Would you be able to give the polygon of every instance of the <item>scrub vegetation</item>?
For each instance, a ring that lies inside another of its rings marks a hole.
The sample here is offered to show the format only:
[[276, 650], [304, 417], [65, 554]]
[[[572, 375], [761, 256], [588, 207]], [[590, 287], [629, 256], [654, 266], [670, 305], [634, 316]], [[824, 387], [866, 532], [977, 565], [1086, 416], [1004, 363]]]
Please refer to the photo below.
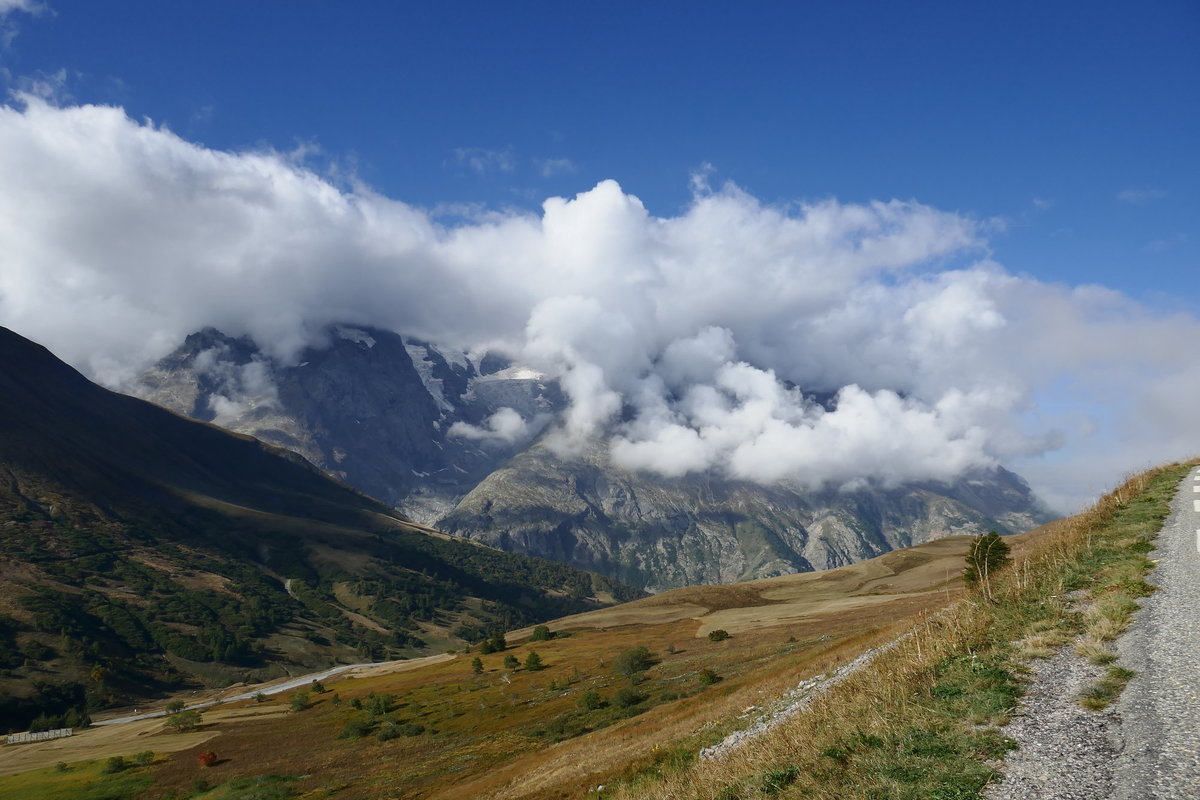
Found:
[[[148, 798], [279, 796], [474, 798], [604, 797], [617, 798], [972, 798], [996, 775], [993, 764], [1012, 746], [1003, 729], [1021, 695], [1024, 660], [1071, 643], [1105, 652], [1145, 592], [1146, 554], [1185, 466], [1171, 466], [1136, 477], [1086, 513], [1006, 540], [1010, 561], [988, 566], [989, 593], [982, 580], [964, 590], [965, 557], [978, 540], [967, 537], [933, 542], [836, 570], [726, 586], [691, 587], [501, 635], [484, 631], [470, 648], [408, 668], [394, 667], [328, 680], [328, 691], [308, 690], [304, 711], [290, 711], [295, 693], [220, 705], [205, 712], [200, 731], [131, 735], [124, 760], [149, 746], [160, 754], [151, 765], [103, 776], [99, 760], [90, 781], [144, 780], [135, 796]], [[716, 761], [700, 760], [699, 752], [767, 714], [772, 704], [803, 680], [813, 679], [910, 630], [907, 637], [795, 716]], [[10, 797], [10, 788], [64, 780], [49, 761], [45, 770], [0, 777], [0, 796]], [[1079, 701], [1098, 705], [1117, 693], [1129, 675], [1117, 669]], [[102, 729], [71, 737], [71, 748], [105, 740], [112, 756], [118, 729]], [[197, 762], [204, 750], [221, 754], [210, 768]], [[85, 769], [67, 762], [65, 776]]]
[[[995, 557], [996, 545], [979, 539], [969, 552], [976, 555], [971, 592], [964, 599], [913, 628], [911, 635], [868, 667], [820, 698], [810, 709], [724, 759], [676, 766], [667, 762], [644, 768], [602, 794], [612, 798], [721, 798], [727, 800], [768, 796], [839, 799], [852, 798], [975, 798], [998, 775], [992, 765], [1013, 745], [1002, 729], [1022, 693], [1023, 658], [1047, 655], [1073, 640], [1098, 663], [1111, 661], [1108, 645], [1130, 622], [1139, 598], [1153, 591], [1143, 578], [1153, 565], [1145, 556], [1169, 512], [1170, 499], [1194, 462], [1161, 467], [1130, 479], [1083, 514], [1048, 525], [1007, 566]], [[1079, 699], [1086, 708], [1101, 709], [1117, 696], [1133, 673], [1113, 667]], [[1077, 591], [1089, 598], [1083, 614], [1072, 611], [1065, 597]]]

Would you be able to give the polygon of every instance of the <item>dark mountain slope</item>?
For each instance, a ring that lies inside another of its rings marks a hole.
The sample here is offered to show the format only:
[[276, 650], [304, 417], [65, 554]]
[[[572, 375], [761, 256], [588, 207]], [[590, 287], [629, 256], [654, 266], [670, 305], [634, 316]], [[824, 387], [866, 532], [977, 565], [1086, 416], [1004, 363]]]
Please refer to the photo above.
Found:
[[291, 668], [400, 655], [480, 636], [483, 631], [583, 610], [636, 594], [610, 580], [557, 564], [450, 539], [408, 521], [382, 504], [326, 477], [299, 456], [97, 387], [39, 346], [0, 327], [0, 704], [6, 727], [19, 727], [37, 712], [126, 700], [198, 677], [210, 682], [283, 673]]

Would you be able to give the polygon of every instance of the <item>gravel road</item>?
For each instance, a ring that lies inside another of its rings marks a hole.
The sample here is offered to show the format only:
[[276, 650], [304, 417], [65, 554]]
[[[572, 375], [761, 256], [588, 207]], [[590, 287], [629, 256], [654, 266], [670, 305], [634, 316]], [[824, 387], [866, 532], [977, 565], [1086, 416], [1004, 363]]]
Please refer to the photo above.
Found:
[[1159, 560], [1158, 569], [1147, 579], [1161, 590], [1144, 600], [1131, 629], [1118, 641], [1119, 663], [1138, 672], [1116, 704], [1101, 713], [1087, 712], [1076, 702], [1081, 689], [1103, 673], [1066, 647], [1050, 660], [1034, 664], [1034, 675], [1017, 717], [1005, 732], [1021, 746], [1000, 766], [1005, 778], [985, 791], [988, 800], [1196, 800], [1200, 792], [1200, 537], [1200, 470], [1193, 470], [1181, 484], [1151, 557]]
[[1113, 763], [1117, 755], [1115, 735], [1119, 722], [1113, 708], [1100, 713], [1086, 710], [1076, 702], [1082, 690], [1105, 671], [1075, 654], [1073, 647], [1063, 647], [1052, 659], [1032, 662], [1033, 677], [1021, 702], [1018, 714], [1003, 732], [1018, 742], [1019, 746], [998, 768], [1005, 774], [1003, 780], [988, 787], [984, 796], [989, 800], [1099, 800], [1110, 797], [1113, 785]]
[[1138, 672], [1116, 705], [1122, 722], [1120, 736], [1121, 753], [1116, 762], [1114, 800], [1192, 800], [1200, 796], [1200, 550], [1200, 468], [1186, 476], [1172, 504], [1172, 512], [1158, 540], [1158, 549], [1151, 557], [1161, 560], [1151, 579], [1161, 590], [1145, 600], [1132, 629], [1120, 642], [1120, 663]]

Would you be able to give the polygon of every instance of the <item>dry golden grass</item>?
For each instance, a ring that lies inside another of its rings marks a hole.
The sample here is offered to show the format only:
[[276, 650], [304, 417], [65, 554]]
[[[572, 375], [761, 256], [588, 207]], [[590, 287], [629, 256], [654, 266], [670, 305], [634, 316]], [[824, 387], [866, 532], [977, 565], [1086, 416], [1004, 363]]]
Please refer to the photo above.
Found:
[[1071, 642], [1075, 634], [1061, 626], [1057, 626], [1047, 630], [1034, 631], [1016, 643], [1019, 653], [1023, 659], [1045, 659], [1050, 658], [1056, 653], [1057, 649]]
[[207, 726], [201, 730], [189, 733], [163, 733], [163, 719], [154, 719], [129, 723], [125, 725], [98, 727], [84, 730], [71, 737], [33, 744], [0, 747], [0, 776], [17, 774], [25, 771], [50, 767], [59, 762], [70, 762], [104, 758], [117, 755], [128, 756], [141, 751], [150, 750], [161, 753], [197, 749], [204, 743], [220, 735], [216, 728]]
[[[718, 741], [749, 707], [765, 705], [806, 677], [827, 672], [956, 598], [967, 537], [956, 536], [840, 569], [719, 587], [692, 587], [550, 623], [554, 630], [571, 630], [571, 637], [521, 645], [533, 629], [512, 632], [508, 637], [518, 660], [535, 648], [549, 667], [539, 673], [509, 672], [506, 684], [499, 654], [481, 657], [487, 669], [477, 679], [469, 669], [474, 654], [447, 655], [360, 670], [351, 678], [325, 681], [331, 692], [317, 697], [316, 708], [295, 714], [284, 713], [286, 699], [228, 705], [206, 714], [203, 745], [220, 753], [222, 764], [204, 773], [209, 782], [269, 773], [309, 775], [297, 787], [306, 792], [336, 787], [340, 798], [407, 797], [452, 798], [572, 797], [644, 766], [679, 747], [696, 747]], [[615, 674], [610, 664], [618, 653], [633, 646], [647, 646], [661, 658], [645, 684], [654, 695], [681, 694], [628, 719], [555, 744], [532, 734], [552, 719], [578, 708], [580, 693], [589, 688], [609, 697], [629, 680]], [[375, 692], [398, 695], [404, 715], [409, 704], [421, 709], [410, 716], [438, 734], [384, 741], [338, 739], [352, 700]], [[173, 739], [184, 750], [158, 767], [150, 798], [186, 791], [196, 777], [195, 752], [202, 742]], [[140, 739], [115, 739], [104, 755], [173, 749], [155, 721]], [[712, 669], [724, 680], [704, 689], [696, 680], [701, 669]], [[706, 633], [722, 627], [733, 635], [724, 642], [709, 642]], [[28, 759], [27, 768], [51, 765], [63, 757]], [[73, 758], [95, 757], [85, 746]], [[334, 707], [334, 691], [343, 703]]]
[[1096, 598], [1083, 612], [1084, 624], [1089, 638], [1103, 642], [1112, 642], [1127, 628], [1131, 615], [1137, 610], [1137, 603], [1126, 595], [1118, 593], [1109, 593]]
[[[1058, 647], [1067, 635], [1060, 599], [1080, 551], [1146, 483], [1141, 475], [1086, 513], [1009, 539], [1014, 563], [993, 588], [999, 605], [963, 598], [960, 576], [969, 537], [940, 540], [844, 568], [721, 587], [691, 587], [550, 623], [571, 636], [531, 644], [531, 628], [509, 633], [510, 653], [521, 660], [534, 648], [548, 666], [541, 672], [503, 669], [503, 653], [481, 656], [486, 671], [475, 677], [469, 664], [476, 654], [445, 655], [395, 668], [373, 667], [346, 679], [330, 680], [312, 710], [285, 714], [286, 699], [226, 706], [206, 716], [203, 747], [217, 750], [222, 762], [203, 774], [211, 783], [272, 773], [299, 776], [294, 787], [305, 796], [343, 798], [570, 798], [606, 783], [606, 798], [713, 798], [734, 784], [788, 765], [819, 768], [829, 762], [830, 743], [851, 735], [887, 736], [908, 714], [925, 714], [912, 699], [930, 688], [936, 664], [963, 653], [973, 653], [995, 633], [996, 611], [1033, 595], [1045, 600], [1016, 638], [1031, 654]], [[688, 764], [689, 755], [751, 721], [746, 709], [765, 706], [804, 679], [833, 669], [908, 630], [911, 636], [814, 702], [805, 712], [718, 761]], [[552, 720], [578, 713], [581, 694], [589, 689], [609, 698], [629, 681], [611, 668], [617, 653], [635, 646], [646, 646], [661, 658], [642, 685], [653, 698], [645, 712], [555, 743], [543, 733]], [[396, 695], [395, 718], [425, 725], [426, 734], [389, 740], [338, 738], [353, 712], [349, 702], [375, 694]], [[147, 800], [188, 792], [197, 775], [198, 742], [158, 764]], [[790, 790], [828, 799], [854, 796], [844, 786], [799, 781]], [[114, 754], [166, 750], [166, 735], [150, 733]], [[970, 724], [1002, 723], [1005, 709], [983, 708], [964, 714]], [[706, 668], [724, 680], [704, 688], [696, 678]], [[705, 634], [720, 627], [733, 636], [714, 643]], [[1111, 616], [1102, 603], [1093, 615], [1101, 622]]]
[[[694, 586], [671, 590], [633, 602], [563, 618], [552, 623], [556, 630], [612, 629], [630, 625], [660, 625], [693, 618], [700, 623], [694, 635], [701, 638], [717, 627], [733, 633], [793, 624], [817, 618], [864, 610], [908, 598], [920, 598], [934, 604], [944, 601], [960, 586], [963, 558], [972, 537], [958, 536], [939, 540], [893, 552], [859, 563], [827, 571], [803, 573], [722, 586]], [[523, 641], [533, 632], [531, 627], [511, 632], [510, 641]]]
[[1077, 653], [1092, 663], [1098, 665], [1106, 665], [1116, 660], [1117, 654], [1101, 640], [1083, 636], [1076, 644], [1075, 649]]
[[[1132, 501], [1144, 495], [1154, 480], [1183, 474], [1184, 465], [1173, 465], [1133, 477], [1086, 512], [1026, 534], [1013, 549], [1014, 564], [994, 586], [998, 602], [993, 606], [976, 596], [950, 607], [944, 614], [911, 627], [912, 635], [843, 683], [820, 697], [809, 709], [720, 760], [697, 762], [683, 769], [654, 771], [629, 781], [604, 796], [621, 800], [679, 800], [683, 798], [741, 797], [733, 787], [757, 777], [778, 774], [782, 764], [794, 769], [780, 795], [833, 800], [861, 796], [862, 787], [879, 776], [863, 776], [863, 783], [856, 786], [830, 780], [813, 780], [811, 776], [829, 775], [831, 746], [857, 737], [882, 735], [915, 724], [946, 725], [945, 720], [923, 718], [929, 713], [911, 700], [930, 686], [939, 665], [968, 654], [972, 658], [990, 644], [1004, 646], [993, 639], [999, 616], [1022, 603], [1031, 606], [1034, 617], [1022, 625], [1031, 644], [1048, 648], [1066, 635], [1046, 624], [1037, 626], [1041, 599], [1061, 597], [1079, 566], [1080, 555], [1091, 548], [1094, 538], [1112, 534], [1118, 515]], [[1117, 629], [1113, 621], [1127, 610], [1127, 601], [1099, 597], [1093, 605], [1088, 623], [1100, 636]], [[967, 717], [969, 725], [1005, 722], [1003, 715], [991, 720]]]

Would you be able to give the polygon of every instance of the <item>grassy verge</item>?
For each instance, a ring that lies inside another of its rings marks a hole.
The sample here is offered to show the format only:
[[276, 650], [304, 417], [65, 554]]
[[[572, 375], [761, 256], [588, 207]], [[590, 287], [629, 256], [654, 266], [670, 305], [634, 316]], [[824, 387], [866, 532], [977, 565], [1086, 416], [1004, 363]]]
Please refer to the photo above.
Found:
[[[826, 799], [957, 800], [980, 797], [982, 789], [997, 776], [991, 764], [1013, 745], [1002, 730], [1020, 695], [1024, 659], [1049, 653], [1079, 637], [1081, 651], [1098, 664], [1113, 659], [1109, 643], [1129, 624], [1137, 599], [1153, 590], [1143, 579], [1152, 564], [1146, 557], [1167, 513], [1176, 487], [1193, 464], [1175, 464], [1135, 476], [1084, 513], [1054, 524], [1014, 554], [1014, 562], [991, 580], [991, 601], [978, 592], [915, 627], [900, 645], [880, 655], [875, 662], [820, 698], [809, 710], [716, 762], [685, 762], [676, 769], [662, 762], [634, 772], [601, 794], [615, 800], [700, 797], [733, 800], [774, 796]], [[1101, 707], [1118, 694], [1132, 674], [1111, 666], [1106, 676], [1079, 699], [1088, 707]], [[1086, 589], [1090, 601], [1083, 615], [1072, 611], [1067, 594]]]
[[0, 796], [8, 800], [132, 800], [141, 796], [152, 783], [150, 768], [145, 766], [132, 766], [117, 772], [109, 772], [108, 762], [102, 759], [32, 771], [0, 778]]
[[[131, 763], [117, 772], [112, 772], [111, 758], [60, 765], [53, 768], [36, 770], [0, 778], [0, 796], [7, 800], [137, 800], [151, 794], [153, 782], [153, 767], [147, 764], [137, 765]], [[288, 776], [267, 775], [223, 782], [198, 779], [184, 792], [172, 791], [165, 796], [174, 800], [285, 800], [297, 796], [292, 785], [296, 779]]]

